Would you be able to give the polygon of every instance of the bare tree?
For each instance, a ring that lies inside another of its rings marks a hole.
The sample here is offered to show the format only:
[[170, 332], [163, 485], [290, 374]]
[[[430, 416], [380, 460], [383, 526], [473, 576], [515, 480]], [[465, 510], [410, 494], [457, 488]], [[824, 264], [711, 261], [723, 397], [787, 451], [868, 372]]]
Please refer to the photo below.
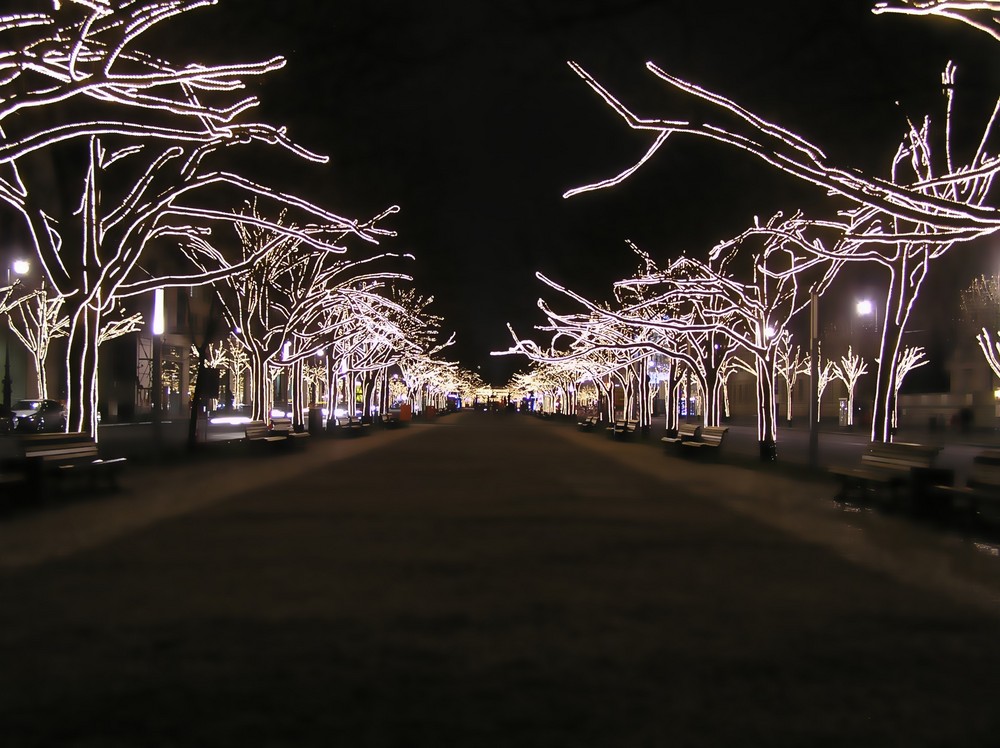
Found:
[[[341, 226], [300, 228], [285, 225], [282, 217], [267, 221], [252, 204], [243, 210], [246, 220], [235, 222], [241, 255], [234, 266], [245, 269], [227, 275], [217, 282], [214, 289], [230, 331], [250, 359], [252, 418], [260, 420], [268, 417], [273, 403], [272, 370], [276, 366], [292, 385], [293, 400], [304, 400], [300, 387], [301, 377], [291, 369], [347, 333], [358, 313], [363, 315], [370, 306], [372, 289], [384, 280], [407, 279], [406, 275], [386, 270], [364, 271], [373, 263], [398, 257], [387, 252], [351, 260], [302, 240], [303, 236], [339, 234], [338, 241], [344, 240]], [[192, 264], [205, 269], [226, 262], [221, 252], [202, 236], [192, 237], [183, 249]], [[292, 408], [296, 426], [301, 426], [301, 407]], [[385, 213], [371, 220], [372, 226], [384, 217]]]
[[[4, 40], [20, 46], [0, 49], [0, 199], [20, 216], [51, 289], [62, 298], [69, 321], [66, 362], [69, 429], [96, 432], [97, 347], [104, 317], [117, 297], [144, 293], [161, 286], [207, 284], [235, 270], [228, 263], [189, 271], [178, 261], [163, 263], [171, 272], [151, 273], [140, 262], [150, 247], [166, 248], [210, 232], [212, 223], [249, 220], [218, 205], [233, 194], [253, 195], [288, 207], [302, 217], [374, 241], [373, 230], [233, 171], [227, 157], [237, 147], [281, 149], [298, 158], [321, 163], [326, 159], [291, 142], [285, 129], [249, 119], [259, 101], [243, 94], [244, 79], [269, 74], [285, 65], [280, 57], [249, 63], [175, 65], [139, 48], [140, 39], [156, 26], [209, 3], [204, 0], [77, 2], [54, 3], [54, 10], [5, 17]], [[80, 192], [62, 196], [39, 163], [48, 158], [79, 171], [60, 180], [59, 186]], [[344, 248], [320, 236], [297, 234], [299, 240], [331, 252]]]
[[836, 365], [832, 360], [828, 359], [818, 367], [818, 380], [816, 393], [817, 395], [816, 420], [818, 423], [821, 419], [821, 404], [823, 395], [830, 382], [836, 378]]
[[[640, 342], [609, 341], [607, 347], [642, 348], [664, 352], [684, 360], [685, 351], [659, 349], [660, 340], [647, 333], [656, 332], [667, 335], [721, 334], [729, 341], [722, 351], [712, 342], [707, 354], [735, 355], [737, 351], [746, 352], [757, 382], [758, 436], [762, 461], [776, 458], [775, 380], [777, 348], [792, 318], [810, 303], [810, 295], [801, 284], [811, 274], [814, 284], [828, 283], [835, 263], [809, 256], [819, 239], [810, 237], [813, 229], [826, 227], [806, 220], [797, 214], [787, 219], [778, 214], [763, 226], [754, 226], [734, 239], [720, 244], [712, 251], [709, 263], [688, 259], [692, 271], [673, 277], [662, 294], [652, 293], [648, 299], [625, 309], [607, 309], [538, 274], [542, 281], [578, 302], [585, 309], [580, 323], [592, 326], [611, 322], [625, 326], [633, 337], [636, 330], [646, 330], [647, 336]], [[713, 364], [714, 381], [702, 385], [703, 394], [718, 399], [721, 366]], [[668, 314], [649, 314], [650, 308], [673, 309], [682, 301], [690, 311], [678, 317]], [[748, 280], [740, 280], [733, 269], [742, 265]], [[569, 317], [558, 318], [549, 310], [547, 314], [565, 324]], [[691, 356], [690, 366], [697, 367], [696, 356]]]
[[861, 376], [868, 372], [867, 364], [858, 354], [854, 354], [852, 349], [849, 345], [847, 354], [841, 358], [840, 363], [834, 363], [833, 376], [843, 382], [848, 395], [848, 411], [847, 426], [854, 426], [854, 403], [857, 384]]
[[793, 419], [793, 394], [794, 386], [799, 375], [810, 373], [808, 357], [803, 357], [799, 346], [792, 348], [791, 335], [786, 333], [782, 338], [776, 353], [776, 362], [775, 366], [785, 385], [786, 415], [786, 422], [791, 423]]
[[894, 394], [893, 402], [894, 408], [892, 415], [892, 428], [896, 428], [898, 424], [898, 394], [905, 378], [911, 371], [927, 364], [925, 348], [918, 346], [907, 346], [901, 353], [895, 369]]
[[891, 13], [925, 16], [937, 16], [960, 21], [1000, 41], [1000, 3], [995, 0], [899, 0], [895, 2], [877, 2], [873, 10], [874, 14]]
[[[962, 162], [951, 141], [955, 67], [949, 63], [942, 78], [946, 100], [943, 131], [933, 134], [928, 117], [918, 124], [910, 122], [890, 166], [889, 178], [874, 177], [828, 164], [822, 150], [787, 129], [763, 119], [729, 99], [673, 76], [649, 62], [646, 67], [663, 82], [720, 110], [726, 116], [735, 118], [736, 127], [709, 120], [701, 122], [638, 117], [576, 63], [570, 65], [631, 128], [654, 133], [654, 142], [638, 162], [616, 176], [566, 192], [566, 196], [620, 184], [649, 160], [674, 135], [703, 137], [748, 152], [774, 167], [849, 201], [852, 207], [827, 224], [840, 236], [837, 242], [803, 247], [841, 267], [845, 262], [876, 262], [887, 271], [887, 298], [879, 357], [889, 365], [879, 367], [872, 424], [872, 440], [890, 441], [892, 417], [895, 407], [895, 367], [898, 362], [902, 336], [914, 302], [932, 262], [957, 243], [993, 234], [1000, 226], [1000, 213], [985, 203], [1000, 167], [1000, 155], [987, 151], [1000, 109], [1000, 100], [982, 128], [982, 135]], [[944, 144], [940, 155], [932, 146], [935, 137]]]
[[17, 314], [9, 316], [10, 328], [32, 357], [36, 375], [36, 385], [38, 397], [43, 399], [48, 398], [47, 363], [49, 349], [53, 340], [64, 336], [68, 333], [69, 319], [61, 313], [63, 301], [62, 297], [52, 296], [43, 288], [38, 290], [16, 307]]

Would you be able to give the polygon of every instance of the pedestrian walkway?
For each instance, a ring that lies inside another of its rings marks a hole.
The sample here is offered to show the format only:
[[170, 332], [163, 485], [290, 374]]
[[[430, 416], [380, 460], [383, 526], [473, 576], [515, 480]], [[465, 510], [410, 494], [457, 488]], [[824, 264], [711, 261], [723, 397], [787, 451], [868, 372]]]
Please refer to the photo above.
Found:
[[[315, 440], [303, 454], [135, 472], [122, 496], [20, 518], [0, 526], [0, 720], [5, 746], [80, 745], [498, 746], [781, 745], [917, 746], [989, 744], [997, 733], [994, 676], [1000, 663], [998, 559], [965, 540], [872, 512], [846, 512], [832, 502], [827, 482], [796, 480], [771, 472], [676, 459], [641, 444], [622, 444], [530, 417], [464, 413], [429, 424], [353, 440]], [[29, 553], [26, 540], [14, 561], [5, 551], [22, 530], [40, 545], [57, 518], [81, 535], [71, 549]], [[136, 514], [109, 532], [101, 529], [130, 501]]]

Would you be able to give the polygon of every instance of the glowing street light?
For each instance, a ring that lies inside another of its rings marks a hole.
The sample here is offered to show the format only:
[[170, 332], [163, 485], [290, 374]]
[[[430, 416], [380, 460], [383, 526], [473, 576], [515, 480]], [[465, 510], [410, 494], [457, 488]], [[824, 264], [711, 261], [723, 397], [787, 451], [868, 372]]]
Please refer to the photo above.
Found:
[[154, 441], [158, 451], [162, 443], [162, 413], [161, 409], [162, 401], [162, 346], [165, 330], [164, 289], [160, 287], [154, 289], [151, 331], [152, 335], [152, 350], [151, 395], [150, 402]]
[[857, 315], [862, 316], [874, 315], [875, 331], [878, 332], [878, 307], [868, 299], [858, 300], [855, 307]]

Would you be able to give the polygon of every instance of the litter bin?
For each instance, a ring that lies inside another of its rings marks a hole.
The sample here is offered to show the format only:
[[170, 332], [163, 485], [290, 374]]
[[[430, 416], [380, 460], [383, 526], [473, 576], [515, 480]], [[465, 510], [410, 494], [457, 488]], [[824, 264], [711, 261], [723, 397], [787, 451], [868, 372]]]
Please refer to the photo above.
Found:
[[308, 413], [308, 430], [310, 434], [314, 436], [322, 434], [324, 428], [322, 410], [320, 407], [310, 407]]

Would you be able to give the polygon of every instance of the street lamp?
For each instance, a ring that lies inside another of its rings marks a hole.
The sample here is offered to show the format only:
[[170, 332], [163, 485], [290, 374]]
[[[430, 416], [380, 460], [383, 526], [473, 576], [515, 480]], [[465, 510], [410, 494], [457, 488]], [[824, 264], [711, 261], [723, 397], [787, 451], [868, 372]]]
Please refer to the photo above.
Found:
[[165, 332], [164, 288], [156, 288], [154, 292], [152, 322], [151, 330], [152, 334], [152, 366], [151, 411], [154, 441], [157, 449], [162, 445], [162, 414], [161, 409], [162, 371], [162, 339]]
[[[5, 350], [4, 373], [2, 385], [3, 407], [3, 415], [9, 415], [11, 411], [11, 402], [12, 386], [10, 374], [10, 353], [9, 349], [10, 331], [10, 312], [8, 309], [7, 314], [5, 332]], [[17, 275], [22, 276], [28, 273], [30, 269], [30, 263], [23, 259], [16, 259], [6, 270], [6, 285], [11, 287], [11, 269]]]
[[878, 308], [874, 303], [867, 299], [857, 301], [856, 306], [856, 311], [859, 316], [867, 316], [873, 313], [875, 326], [874, 327], [876, 333], [878, 333]]

